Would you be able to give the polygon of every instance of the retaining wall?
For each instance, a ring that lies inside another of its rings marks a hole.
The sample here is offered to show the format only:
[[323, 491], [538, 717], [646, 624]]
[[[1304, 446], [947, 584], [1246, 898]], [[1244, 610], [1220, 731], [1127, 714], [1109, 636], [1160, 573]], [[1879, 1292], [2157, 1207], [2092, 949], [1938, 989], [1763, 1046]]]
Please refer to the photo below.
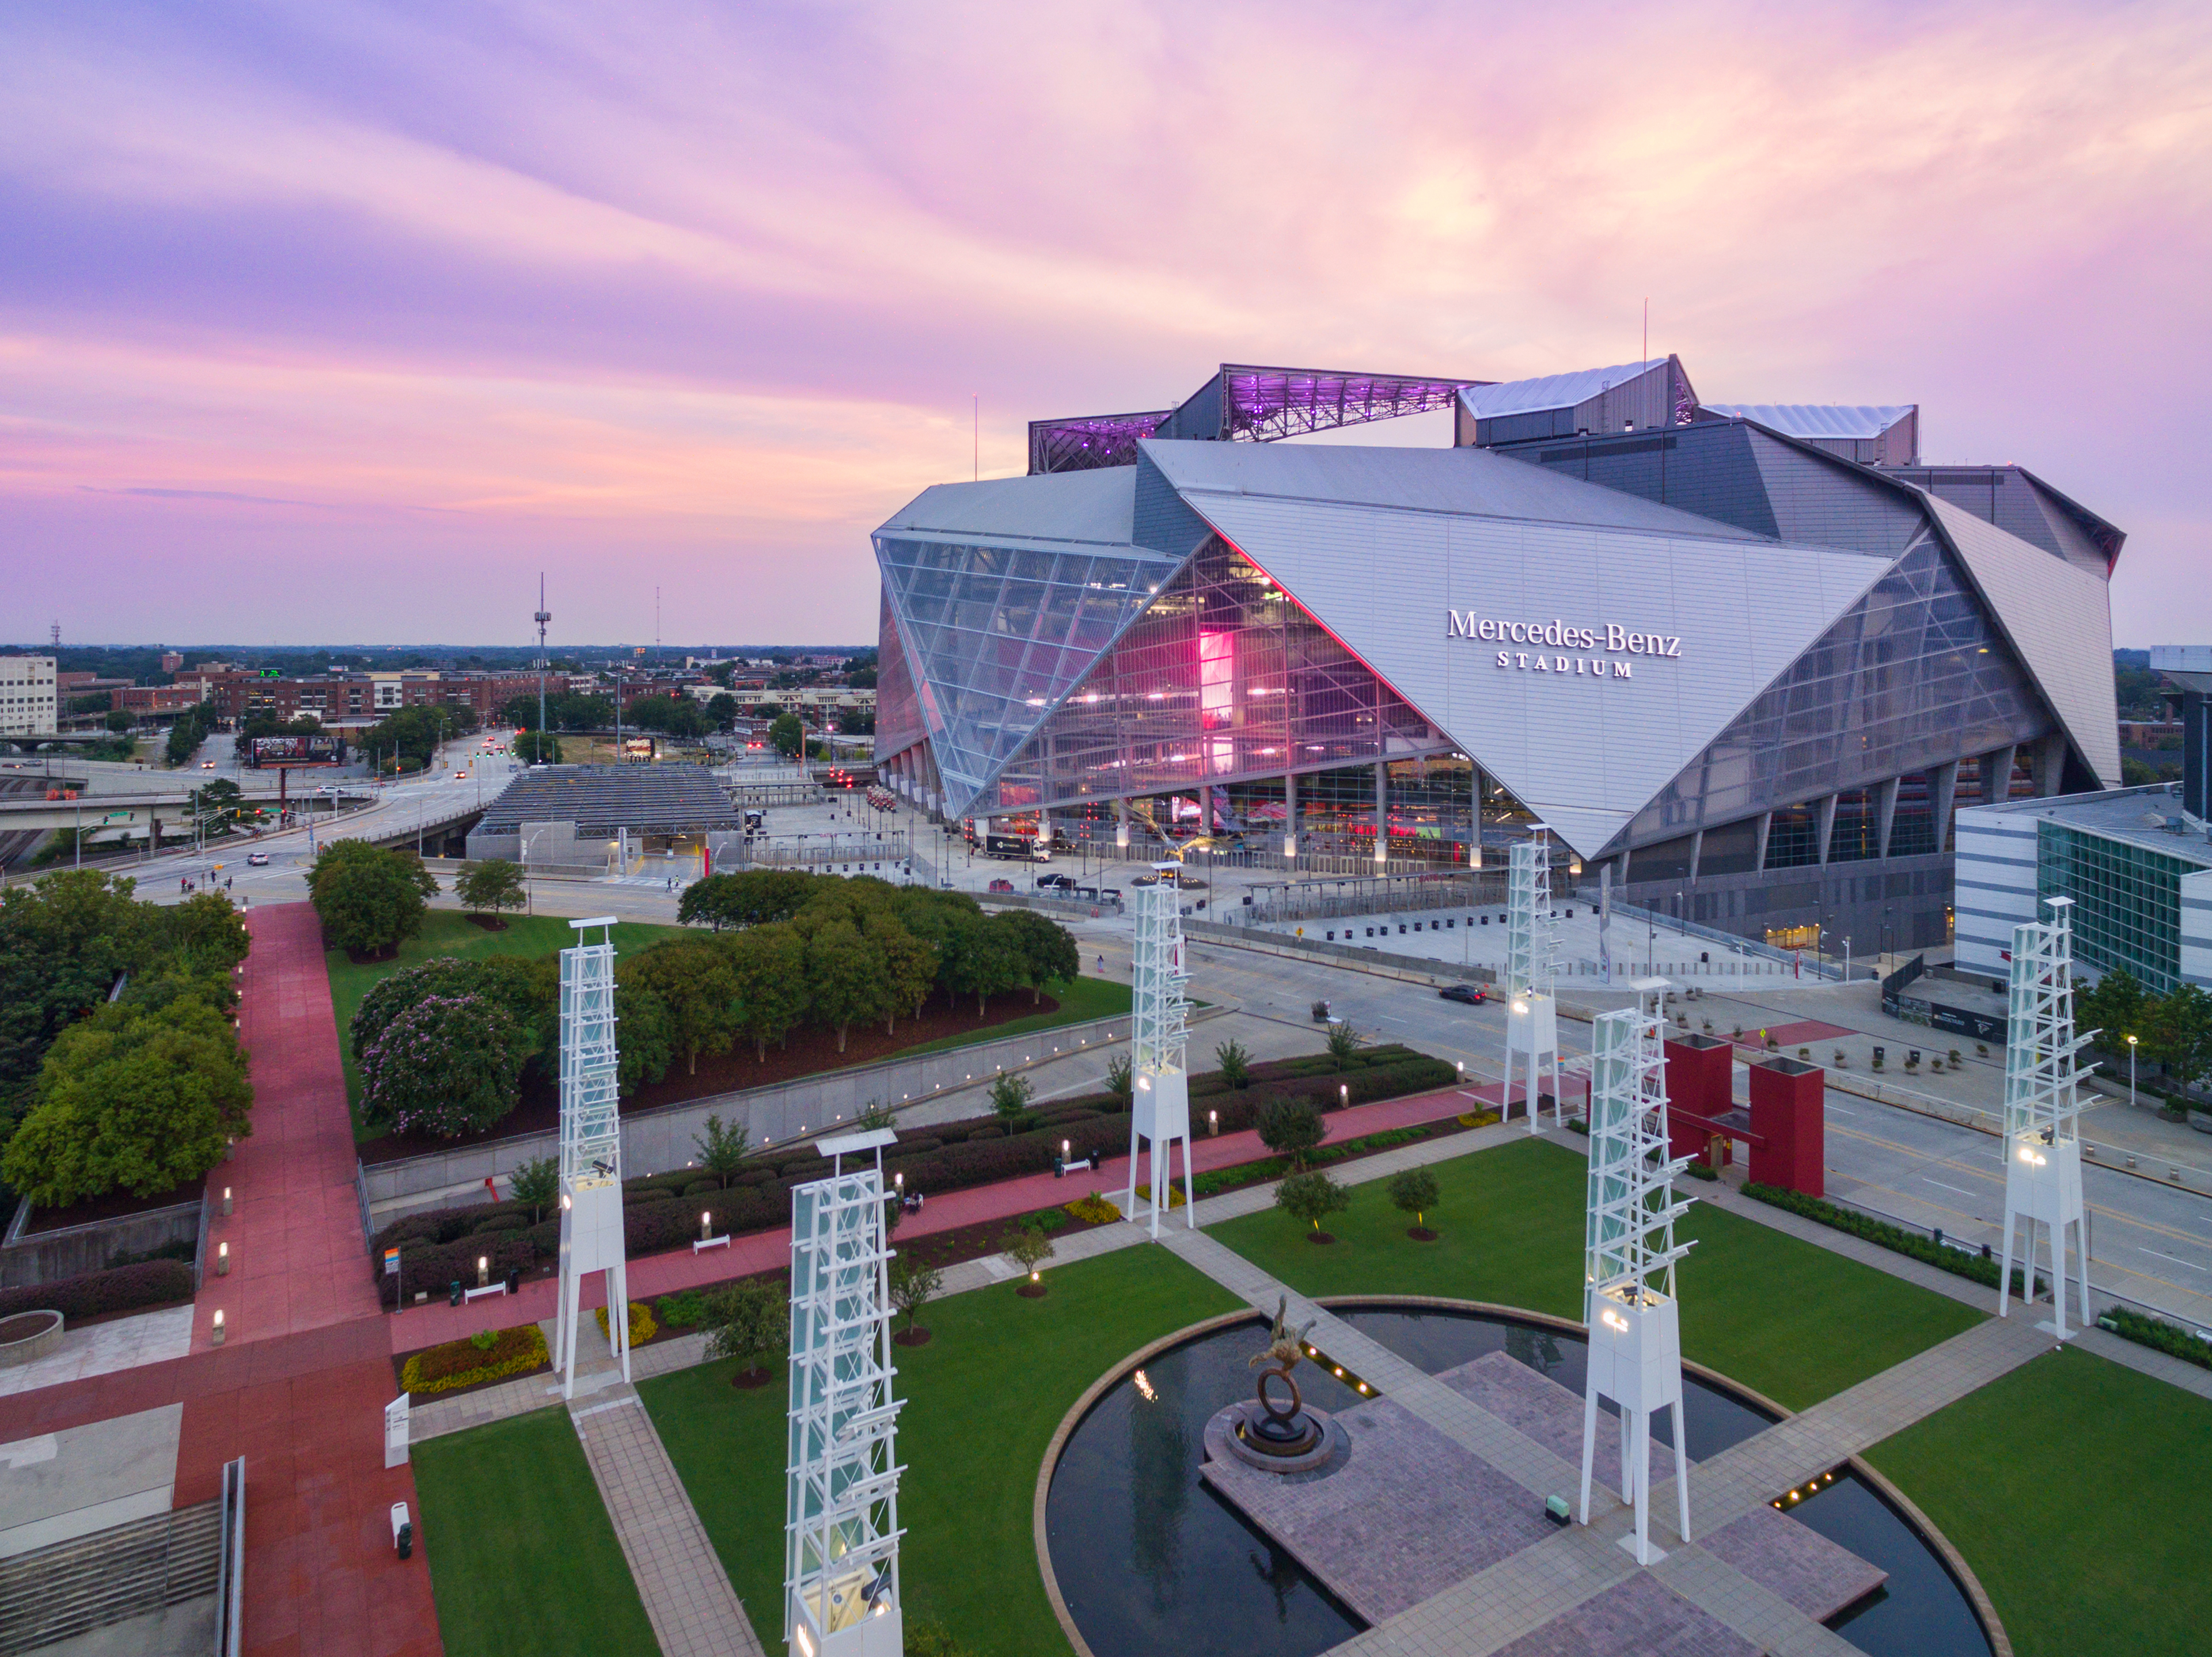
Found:
[[20, 1204], [4, 1246], [0, 1246], [0, 1288], [15, 1288], [51, 1282], [103, 1270], [117, 1253], [143, 1253], [172, 1242], [200, 1241], [203, 1203], [196, 1199], [189, 1203], [44, 1233], [22, 1234], [33, 1208], [27, 1200]]

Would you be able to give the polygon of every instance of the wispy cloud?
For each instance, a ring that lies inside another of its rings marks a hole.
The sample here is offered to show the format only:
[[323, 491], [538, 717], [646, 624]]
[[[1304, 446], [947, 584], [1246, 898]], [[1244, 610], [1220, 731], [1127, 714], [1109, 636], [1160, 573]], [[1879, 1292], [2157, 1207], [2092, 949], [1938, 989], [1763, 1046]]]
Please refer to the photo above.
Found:
[[[1656, 348], [1681, 351], [1706, 396], [1729, 400], [1920, 401], [1932, 454], [2027, 461], [2137, 535], [2115, 592], [2122, 639], [2212, 629], [2212, 523], [2197, 489], [2192, 386], [2212, 366], [2203, 270], [2212, 253], [2212, 15], [2187, 4], [1504, 7], [1126, 4], [1103, 15], [1013, 6], [726, 5], [653, 0], [607, 15], [525, 5], [465, 13], [361, 3], [242, 13], [17, 11], [0, 28], [0, 493], [37, 569], [25, 600], [82, 636], [167, 633], [237, 615], [317, 636], [405, 636], [434, 589], [446, 637], [505, 628], [541, 561], [641, 634], [654, 585], [682, 588], [693, 637], [873, 632], [869, 527], [922, 486], [968, 470], [969, 395], [981, 394], [985, 470], [1018, 470], [1027, 417], [1171, 402], [1224, 358], [1511, 376], [1630, 358], [1649, 295]], [[184, 553], [241, 578], [171, 595], [144, 581], [80, 592], [67, 576], [90, 553], [155, 564]], [[301, 572], [374, 565], [386, 578], [343, 596]]]

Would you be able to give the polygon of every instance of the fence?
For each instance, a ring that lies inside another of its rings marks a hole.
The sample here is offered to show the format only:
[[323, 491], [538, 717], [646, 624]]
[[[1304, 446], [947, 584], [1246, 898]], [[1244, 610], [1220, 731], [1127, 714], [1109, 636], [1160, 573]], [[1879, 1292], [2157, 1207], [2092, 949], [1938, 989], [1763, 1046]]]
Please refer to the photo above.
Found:
[[1474, 871], [1393, 876], [1366, 873], [1331, 883], [1331, 889], [1322, 890], [1320, 883], [1284, 886], [1279, 897], [1272, 886], [1255, 886], [1249, 903], [1234, 911], [1238, 924], [1258, 925], [1432, 909], [1498, 907], [1505, 901], [1504, 874]]
[[[1649, 926], [1663, 927], [1688, 936], [1715, 942], [1752, 958], [1786, 963], [1795, 971], [1801, 969], [1820, 978], [1842, 980], [1844, 969], [1814, 956], [1784, 949], [1702, 924], [1675, 919], [1656, 911], [1615, 899], [1611, 905], [1614, 919], [1645, 921]], [[1586, 884], [1579, 889], [1577, 901], [1597, 905], [1600, 895], [1597, 888]]]
[[[222, 1575], [222, 1503], [210, 1501], [124, 1523], [0, 1559], [0, 1657], [15, 1657], [135, 1619], [162, 1616], [161, 1629], [132, 1630], [160, 1641], [133, 1648], [173, 1650], [206, 1647], [186, 1633], [194, 1620], [206, 1630], [204, 1605], [173, 1620], [163, 1613], [213, 1596]], [[237, 1648], [216, 1644], [220, 1654]]]

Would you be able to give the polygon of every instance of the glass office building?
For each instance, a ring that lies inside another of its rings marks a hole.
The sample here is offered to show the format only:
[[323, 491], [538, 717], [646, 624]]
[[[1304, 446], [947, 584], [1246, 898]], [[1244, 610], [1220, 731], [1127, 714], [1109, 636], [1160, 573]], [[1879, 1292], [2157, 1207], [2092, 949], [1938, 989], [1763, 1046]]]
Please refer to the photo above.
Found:
[[[927, 489], [874, 535], [883, 585], [878, 757], [891, 786], [947, 816], [1128, 837], [1199, 831], [1286, 863], [1352, 855], [1407, 868], [1461, 866], [1539, 823], [1585, 866], [1607, 859], [1627, 892], [1755, 937], [1867, 920], [1912, 947], [1948, 932], [1953, 820], [1960, 806], [2112, 786], [2119, 780], [2106, 588], [2120, 533], [2023, 470], [1923, 465], [1914, 406], [1839, 410], [1700, 404], [1676, 358], [1515, 384], [1230, 367], [1173, 410], [1036, 422], [1030, 476]], [[1449, 404], [1461, 440], [1448, 450], [1277, 444], [1269, 439]]]

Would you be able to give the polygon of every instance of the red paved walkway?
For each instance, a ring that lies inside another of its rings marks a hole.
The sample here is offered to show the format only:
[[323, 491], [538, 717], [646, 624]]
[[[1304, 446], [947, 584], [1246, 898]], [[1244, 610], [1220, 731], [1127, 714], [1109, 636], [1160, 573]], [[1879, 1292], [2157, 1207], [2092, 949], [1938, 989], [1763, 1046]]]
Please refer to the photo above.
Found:
[[[234, 1215], [216, 1223], [210, 1242], [228, 1241], [234, 1268], [228, 1278], [209, 1272], [196, 1306], [193, 1350], [186, 1357], [0, 1399], [0, 1442], [183, 1401], [175, 1502], [186, 1505], [219, 1495], [221, 1466], [243, 1454], [247, 1487], [246, 1648], [252, 1654], [428, 1657], [441, 1652], [425, 1556], [402, 1565], [391, 1550], [388, 1508], [401, 1500], [421, 1519], [410, 1469], [382, 1467], [381, 1410], [394, 1394], [387, 1343], [370, 1283], [353, 1180], [352, 1141], [319, 932], [313, 910], [301, 903], [256, 910], [248, 916], [255, 943], [242, 980], [241, 1035], [253, 1062], [254, 1132], [210, 1179], [233, 1189]], [[213, 1310], [224, 1308], [230, 1332], [220, 1350], [209, 1341]]]
[[[921, 1216], [905, 1218], [896, 1234], [903, 1240], [1024, 1214], [1078, 1198], [1096, 1187], [1118, 1203], [1130, 1177], [1126, 1158], [1117, 1155], [1100, 1173], [1056, 1179], [1049, 1172], [929, 1198]], [[791, 1254], [787, 1228], [734, 1238], [729, 1247], [694, 1255], [686, 1249], [631, 1260], [628, 1271], [631, 1298], [648, 1302], [659, 1295], [787, 1266]], [[556, 1309], [556, 1279], [548, 1278], [526, 1284], [517, 1296], [490, 1296], [455, 1308], [440, 1301], [387, 1319], [392, 1351], [405, 1352], [477, 1332], [553, 1318]], [[1328, 1142], [1337, 1143], [1396, 1127], [1423, 1124], [1480, 1108], [1480, 1091], [1470, 1085], [1349, 1108], [1328, 1114]], [[1267, 1156], [1255, 1132], [1206, 1137], [1201, 1113], [1192, 1155], [1194, 1171], [1205, 1172]], [[605, 1305], [604, 1278], [595, 1273], [585, 1284], [584, 1306]]]

